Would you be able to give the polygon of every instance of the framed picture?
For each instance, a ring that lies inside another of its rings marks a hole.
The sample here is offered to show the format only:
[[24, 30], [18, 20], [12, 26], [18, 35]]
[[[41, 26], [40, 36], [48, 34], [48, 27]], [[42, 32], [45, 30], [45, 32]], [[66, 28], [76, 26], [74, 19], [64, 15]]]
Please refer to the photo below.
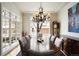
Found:
[[75, 5], [68, 9], [68, 31], [71, 32], [79, 33], [79, 3], [76, 3]]

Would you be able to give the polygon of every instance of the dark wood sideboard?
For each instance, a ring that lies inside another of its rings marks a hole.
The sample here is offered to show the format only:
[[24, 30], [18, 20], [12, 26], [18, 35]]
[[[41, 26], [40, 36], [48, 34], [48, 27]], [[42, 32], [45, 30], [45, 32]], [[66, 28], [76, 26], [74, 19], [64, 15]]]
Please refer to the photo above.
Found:
[[69, 56], [79, 56], [79, 38], [74, 38], [69, 36], [65, 36], [62, 46], [62, 50]]

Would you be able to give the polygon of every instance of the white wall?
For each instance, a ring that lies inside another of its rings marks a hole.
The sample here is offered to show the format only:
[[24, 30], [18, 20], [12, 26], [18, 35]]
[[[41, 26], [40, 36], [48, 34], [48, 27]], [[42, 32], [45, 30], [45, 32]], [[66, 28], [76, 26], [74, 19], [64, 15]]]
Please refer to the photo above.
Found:
[[60, 23], [61, 23], [60, 32], [61, 35], [69, 35], [70, 36], [79, 38], [79, 33], [68, 32], [68, 9], [74, 5], [75, 3], [76, 2], [72, 3], [69, 3], [63, 8], [59, 11], [58, 16]]
[[23, 23], [22, 21], [23, 25], [23, 30], [21, 31], [27, 32], [29, 35], [30, 31], [30, 22], [32, 18], [32, 13], [24, 13], [23, 16]]

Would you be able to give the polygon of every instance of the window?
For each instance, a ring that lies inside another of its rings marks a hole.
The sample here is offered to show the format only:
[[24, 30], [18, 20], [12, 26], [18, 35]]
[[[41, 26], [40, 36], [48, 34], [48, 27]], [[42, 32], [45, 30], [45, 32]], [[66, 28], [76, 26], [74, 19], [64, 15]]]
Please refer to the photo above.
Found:
[[[2, 47], [3, 48], [8, 45], [9, 45], [9, 20], [10, 20], [9, 16], [9, 12], [6, 12], [6, 10], [3, 10], [2, 13], [2, 40], [3, 38], [2, 42], [3, 40]], [[7, 15], [6, 16], [6, 14], [7, 14]]]
[[16, 40], [16, 25], [15, 27], [16, 23], [16, 16], [12, 14], [11, 15], [11, 21], [10, 22], [11, 26], [10, 31], [11, 29], [11, 37], [10, 35], [11, 39], [11, 43], [14, 43]]
[[[31, 40], [31, 44], [30, 42], [31, 46], [29, 47], [33, 50], [37, 50], [36, 51], [39, 49], [40, 50], [46, 49], [44, 50], [49, 50], [49, 42], [50, 30], [50, 21], [46, 21], [44, 22], [40, 31], [40, 32], [42, 35], [42, 40], [44, 40], [43, 44], [39, 45], [37, 43], [37, 23], [32, 21], [31, 19], [30, 26], [30, 30]], [[39, 47], [41, 48], [38, 48]]]
[[[6, 52], [4, 51], [10, 49], [11, 46], [12, 48], [12, 44], [17, 42], [18, 41], [16, 40], [21, 38], [21, 29], [20, 31], [21, 27], [21, 21], [19, 17], [18, 17], [13, 13], [5, 9], [3, 9], [2, 12], [2, 55], [4, 55], [7, 51]], [[18, 29], [19, 29], [19, 30], [18, 31]], [[8, 46], [9, 46], [9, 47], [8, 48]], [[7, 48], [7, 49], [6, 50], [6, 48]]]

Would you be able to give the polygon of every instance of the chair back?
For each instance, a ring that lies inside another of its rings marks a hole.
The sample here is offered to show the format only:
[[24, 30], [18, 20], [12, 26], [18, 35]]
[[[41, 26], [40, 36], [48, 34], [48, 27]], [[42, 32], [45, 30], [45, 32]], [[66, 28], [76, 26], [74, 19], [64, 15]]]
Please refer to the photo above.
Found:
[[21, 53], [23, 56], [23, 46], [21, 40], [18, 40], [20, 45]]
[[23, 55], [27, 55], [27, 52], [30, 48], [30, 41], [26, 38], [22, 38], [24, 39], [18, 40], [19, 42], [22, 54]]

